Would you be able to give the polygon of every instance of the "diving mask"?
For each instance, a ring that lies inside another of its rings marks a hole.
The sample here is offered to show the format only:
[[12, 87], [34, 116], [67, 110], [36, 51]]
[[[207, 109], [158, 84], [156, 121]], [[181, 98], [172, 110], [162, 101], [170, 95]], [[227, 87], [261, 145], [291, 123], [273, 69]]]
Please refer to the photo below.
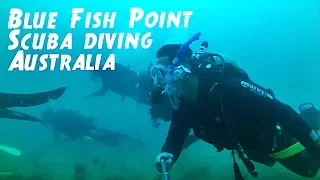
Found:
[[153, 82], [151, 94], [151, 100], [153, 104], [160, 104], [162, 101], [164, 97], [165, 83], [165, 77], [167, 72], [167, 68], [161, 65], [156, 65], [152, 67], [151, 66], [150, 74], [152, 78]]
[[182, 65], [179, 65], [169, 72], [168, 76], [166, 76], [166, 86], [164, 91], [168, 96], [173, 109], [177, 110], [179, 107], [179, 102], [178, 100], [180, 96], [184, 93], [182, 86], [186, 80], [190, 77], [191, 77], [191, 73], [190, 69]]
[[166, 96], [167, 94], [172, 105], [173, 109], [178, 109], [179, 106], [178, 101], [179, 96], [183, 93], [182, 88], [184, 81], [191, 77], [191, 70], [183, 65], [180, 65], [171, 69], [172, 68], [167, 68], [161, 65], [156, 65], [158, 66], [154, 66], [151, 72], [151, 76], [154, 81], [153, 96], [153, 102], [157, 103], [161, 103], [159, 101], [161, 96], [165, 94]]
[[155, 66], [151, 69], [150, 74], [154, 82], [154, 85], [158, 85], [157, 86], [161, 85], [163, 86], [165, 82], [165, 78], [167, 71], [168, 71], [166, 67], [162, 65], [157, 65]]
[[175, 110], [179, 108], [179, 104], [178, 99], [181, 96], [182, 92], [182, 88], [183, 80], [184, 80], [188, 79], [191, 75], [191, 70], [183, 65], [181, 63], [184, 54], [192, 43], [197, 40], [198, 40], [201, 34], [199, 31], [198, 33], [194, 34], [190, 39], [181, 46], [175, 57], [172, 62], [172, 66], [170, 68], [168, 76], [166, 79], [166, 86], [165, 91], [168, 95], [173, 108]]
[[166, 67], [161, 65], [155, 65], [150, 72], [153, 80], [154, 80], [154, 85], [153, 92], [156, 93], [151, 95], [156, 99], [160, 99], [163, 94], [167, 94], [171, 103], [173, 109], [177, 110], [179, 108], [179, 104], [178, 100], [182, 93], [182, 87], [184, 80], [188, 79], [191, 75], [191, 71], [188, 67], [184, 66], [181, 62], [184, 54], [189, 47], [194, 41], [198, 40], [201, 34], [200, 31], [193, 36], [185, 43], [181, 46], [175, 57], [172, 61], [172, 65], [170, 67]]
[[172, 76], [174, 80], [178, 81], [179, 80], [184, 80], [188, 79], [191, 75], [191, 70], [183, 65], [180, 65], [174, 68]]
[[184, 65], [180, 65], [172, 69], [164, 67], [163, 65], [157, 65], [153, 67], [150, 73], [152, 78], [154, 81], [154, 85], [158, 86], [162, 86], [165, 87], [169, 80], [170, 81], [181, 81], [187, 79], [191, 76], [191, 70], [185, 66]]

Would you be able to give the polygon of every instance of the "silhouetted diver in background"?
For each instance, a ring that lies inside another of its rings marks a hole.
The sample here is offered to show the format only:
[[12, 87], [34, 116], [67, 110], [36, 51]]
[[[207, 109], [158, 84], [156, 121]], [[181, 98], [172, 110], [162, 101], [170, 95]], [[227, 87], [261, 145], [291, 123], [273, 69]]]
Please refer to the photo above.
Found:
[[[71, 140], [75, 141], [79, 139], [90, 139], [96, 142], [115, 147], [123, 147], [138, 148], [143, 146], [143, 142], [138, 139], [131, 137], [125, 133], [118, 131], [112, 131], [102, 128], [95, 126], [96, 117], [88, 114], [83, 113], [76, 109], [71, 108], [67, 108], [60, 106], [56, 107], [52, 107], [48, 108], [42, 113], [41, 118], [43, 124], [47, 124], [52, 128], [55, 138], [59, 142], [65, 142]], [[62, 136], [64, 139], [60, 140]]]

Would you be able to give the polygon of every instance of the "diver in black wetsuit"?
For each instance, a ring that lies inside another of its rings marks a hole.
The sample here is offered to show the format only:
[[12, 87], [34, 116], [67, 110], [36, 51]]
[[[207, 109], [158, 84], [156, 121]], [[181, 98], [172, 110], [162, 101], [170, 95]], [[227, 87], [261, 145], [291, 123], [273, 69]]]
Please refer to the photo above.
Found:
[[[177, 55], [182, 45], [175, 44], [164, 46], [158, 50], [157, 55], [158, 61], [152, 69], [152, 76], [154, 80], [154, 87], [152, 91], [152, 103], [159, 103], [166, 93], [170, 99], [174, 109], [170, 128], [166, 140], [156, 160], [157, 169], [161, 172], [161, 163], [163, 159], [169, 169], [179, 157], [187, 134], [191, 128], [195, 135], [201, 139], [215, 146], [217, 151], [228, 150], [237, 151], [247, 169], [254, 178], [258, 175], [251, 160], [271, 166], [277, 161], [292, 171], [304, 177], [314, 177], [320, 166], [320, 137], [291, 107], [276, 99], [272, 91], [264, 88], [251, 81], [246, 72], [232, 64], [224, 62], [223, 57], [218, 54], [206, 53], [199, 58], [192, 57], [192, 52], [189, 47], [177, 62]], [[236, 179], [241, 179], [241, 174], [235, 161], [234, 166]]]
[[143, 146], [143, 142], [128, 135], [124, 133], [120, 132], [112, 131], [96, 126], [95, 122], [97, 117], [83, 113], [76, 109], [68, 108], [61, 106], [51, 107], [47, 109], [42, 113], [41, 118], [42, 123], [51, 127], [53, 131], [55, 138], [59, 142], [65, 142], [69, 140], [75, 141], [79, 139], [88, 138], [93, 140], [104, 144], [116, 147], [120, 147], [122, 146], [131, 148], [135, 148]]

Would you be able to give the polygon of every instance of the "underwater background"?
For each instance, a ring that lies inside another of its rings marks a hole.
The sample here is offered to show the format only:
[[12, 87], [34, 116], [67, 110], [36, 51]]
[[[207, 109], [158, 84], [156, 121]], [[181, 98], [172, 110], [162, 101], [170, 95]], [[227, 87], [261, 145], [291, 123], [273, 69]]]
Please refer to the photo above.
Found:
[[[199, 31], [203, 33], [200, 39], [209, 41], [209, 52], [225, 53], [242, 68], [247, 71], [252, 80], [265, 87], [271, 88], [279, 99], [297, 109], [298, 105], [304, 102], [311, 102], [320, 107], [320, 101], [320, 49], [320, 9], [319, 0], [248, 0], [244, 1], [236, 0], [174, 1], [164, 0], [160, 1], [126, 0], [111, 1], [95, 0], [61, 1], [18, 0], [1, 2], [0, 21], [1, 33], [0, 92], [25, 93], [44, 91], [63, 86], [67, 87], [65, 94], [55, 102], [35, 107], [21, 108], [13, 108], [39, 117], [46, 108], [53, 106], [61, 106], [73, 108], [97, 117], [96, 125], [112, 130], [123, 132], [142, 141], [145, 145], [140, 148], [125, 148], [111, 147], [88, 140], [81, 140], [56, 143], [51, 129], [37, 123], [0, 119], [0, 144], [7, 145], [22, 150], [22, 156], [14, 157], [0, 152], [0, 172], [8, 172], [19, 175], [15, 179], [23, 179], [23, 175], [30, 179], [61, 180], [75, 179], [75, 172], [79, 169], [85, 172], [86, 179], [125, 180], [162, 179], [161, 175], [156, 170], [154, 163], [156, 157], [165, 139], [169, 123], [161, 123], [160, 128], [153, 128], [150, 124], [147, 112], [148, 107], [142, 104], [138, 105], [134, 100], [127, 98], [121, 103], [121, 97], [111, 92], [101, 97], [92, 99], [83, 99], [85, 95], [99, 88], [100, 84], [90, 81], [89, 72], [80, 71], [30, 72], [8, 72], [7, 70], [16, 52], [10, 52], [7, 47], [9, 43], [7, 25], [10, 8], [20, 8], [25, 11], [33, 12], [40, 11], [59, 11], [56, 31], [60, 34], [73, 33], [82, 40], [83, 34], [91, 30], [78, 28], [71, 30], [67, 27], [72, 7], [83, 7], [87, 11], [118, 11], [116, 27], [112, 29], [98, 29], [94, 31], [109, 32], [146, 32], [151, 31], [154, 41], [151, 49], [125, 50], [115, 50], [117, 63], [129, 64], [136, 71], [146, 70], [150, 59], [154, 57], [158, 48], [166, 43], [183, 43], [194, 33]], [[219, 179], [233, 179], [232, 158], [229, 152], [225, 151], [217, 153], [213, 146], [199, 141], [184, 152], [170, 173], [172, 180]], [[189, 28], [185, 29], [146, 29], [142, 23], [134, 29], [127, 29], [130, 7], [140, 7], [146, 11], [167, 11], [190, 10], [194, 11]], [[256, 164], [261, 179], [305, 179], [296, 175], [277, 164], [271, 168]], [[74, 46], [74, 56], [81, 52], [81, 46]], [[192, 49], [197, 49], [202, 41], [198, 41], [192, 45]], [[251, 179], [250, 175], [246, 174], [246, 170], [242, 168], [247, 179]], [[0, 175], [0, 179], [10, 178]]]

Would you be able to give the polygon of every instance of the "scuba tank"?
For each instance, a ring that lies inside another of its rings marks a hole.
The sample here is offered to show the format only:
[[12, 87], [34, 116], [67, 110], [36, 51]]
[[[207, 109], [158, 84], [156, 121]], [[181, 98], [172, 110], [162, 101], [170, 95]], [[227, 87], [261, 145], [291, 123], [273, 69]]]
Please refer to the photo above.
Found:
[[320, 130], [320, 111], [311, 103], [304, 103], [299, 106], [300, 115], [310, 127], [314, 130]]

